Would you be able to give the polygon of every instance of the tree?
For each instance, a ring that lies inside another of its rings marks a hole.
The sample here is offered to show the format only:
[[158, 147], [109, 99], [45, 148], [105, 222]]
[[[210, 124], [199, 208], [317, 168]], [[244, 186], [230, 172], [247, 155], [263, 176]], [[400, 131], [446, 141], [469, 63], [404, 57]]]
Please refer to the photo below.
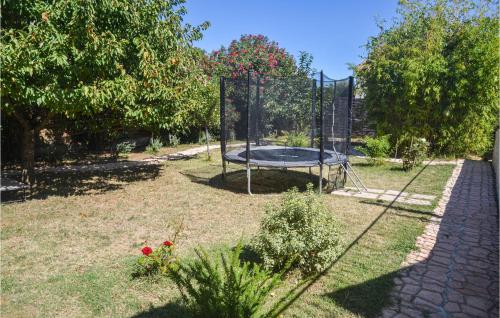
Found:
[[190, 127], [198, 130], [200, 129], [204, 129], [206, 142], [208, 159], [210, 160], [209, 135], [209, 129], [212, 128], [218, 127], [219, 121], [219, 114], [218, 110], [219, 102], [219, 87], [217, 78], [209, 75], [211, 62], [205, 52], [200, 49], [195, 49], [200, 64], [200, 68], [204, 72], [198, 76], [198, 80], [194, 83], [192, 93], [192, 103], [186, 107], [189, 113], [188, 115], [191, 120]]
[[210, 58], [212, 62], [212, 74], [217, 75], [222, 75], [235, 78], [244, 75], [249, 69], [255, 73], [265, 75], [287, 75], [291, 74], [296, 70], [295, 61], [292, 55], [286, 52], [285, 48], [280, 48], [277, 42], [270, 41], [268, 37], [261, 35], [242, 35], [239, 40], [233, 40], [228, 48], [223, 47], [211, 53]]
[[491, 147], [491, 135], [497, 122], [498, 104], [498, 28], [495, 5], [488, 1], [409, 0], [400, 2], [399, 17], [390, 28], [385, 29], [381, 26], [380, 34], [370, 39], [367, 45], [368, 53], [364, 62], [356, 68], [356, 73], [364, 93], [370, 116], [377, 124], [377, 130], [383, 134], [391, 134], [394, 139], [405, 134], [425, 138], [430, 141], [433, 151], [454, 155], [481, 154]]
[[59, 116], [71, 119], [81, 116], [98, 117], [105, 112], [111, 112], [125, 121], [153, 129], [181, 129], [189, 120], [183, 106], [190, 98], [190, 93], [199, 73], [197, 57], [191, 49], [191, 42], [201, 37], [201, 31], [208, 27], [207, 23], [194, 27], [182, 24], [182, 17], [186, 12], [181, 0], [118, 0], [82, 1], [2, 0], [2, 26], [0, 55], [2, 67], [1, 87], [2, 91], [2, 111], [15, 117], [23, 129], [22, 155], [23, 165], [23, 181], [33, 183], [34, 155], [34, 138], [52, 117]]

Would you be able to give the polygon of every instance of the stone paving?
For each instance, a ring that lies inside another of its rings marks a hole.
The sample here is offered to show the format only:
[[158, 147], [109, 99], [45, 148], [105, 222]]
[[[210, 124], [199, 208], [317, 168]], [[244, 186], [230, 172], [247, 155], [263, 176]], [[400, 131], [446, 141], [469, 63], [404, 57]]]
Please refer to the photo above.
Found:
[[[432, 159], [434, 160], [424, 160], [423, 163], [425, 165], [455, 165], [462, 159], [444, 160], [438, 159], [436, 160]], [[398, 158], [386, 158], [385, 161], [393, 163], [397, 163], [402, 164], [402, 159]], [[367, 156], [361, 155], [355, 155], [355, 157], [363, 159], [369, 158]]]
[[432, 195], [428, 195], [418, 194], [414, 193], [402, 192], [395, 190], [372, 189], [368, 188], [366, 192], [365, 190], [360, 193], [356, 188], [348, 187], [343, 189], [332, 191], [332, 195], [350, 196], [360, 198], [379, 200], [391, 202], [394, 201], [402, 203], [417, 205], [421, 205], [430, 206], [436, 197]]
[[[80, 165], [73, 165], [50, 167], [37, 168], [36, 170], [40, 172], [74, 172], [103, 171], [106, 171], [118, 169], [126, 169], [139, 166], [160, 164], [163, 162], [170, 160], [177, 160], [189, 158], [206, 151], [206, 146], [201, 146], [199, 147], [192, 148], [172, 154], [133, 161], [124, 161], [104, 163]], [[221, 147], [218, 145], [211, 145], [209, 150], [217, 149]]]
[[395, 287], [391, 294], [393, 305], [383, 310], [382, 317], [499, 317], [499, 279], [498, 264], [499, 252], [498, 203], [495, 196], [494, 181], [491, 165], [486, 162], [468, 160], [457, 165], [445, 188], [443, 195], [430, 222], [423, 233], [417, 240], [417, 249], [408, 255], [399, 276], [395, 280]]

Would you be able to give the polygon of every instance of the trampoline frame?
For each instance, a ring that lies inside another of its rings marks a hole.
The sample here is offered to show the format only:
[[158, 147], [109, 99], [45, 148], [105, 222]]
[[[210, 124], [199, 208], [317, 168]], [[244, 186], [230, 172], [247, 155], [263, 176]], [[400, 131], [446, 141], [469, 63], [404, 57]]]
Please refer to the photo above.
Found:
[[[319, 149], [313, 147], [314, 143], [314, 130], [316, 127], [315, 113], [316, 107], [316, 78], [312, 82], [312, 86], [313, 92], [311, 100], [311, 118], [312, 122], [311, 137], [311, 147], [281, 147], [286, 149], [295, 148], [310, 151], [319, 152], [319, 160], [316, 162], [310, 161], [294, 164], [278, 164], [266, 163], [261, 160], [255, 160], [250, 158], [251, 151], [250, 134], [250, 100], [251, 72], [248, 70], [246, 81], [247, 88], [246, 105], [246, 141], [245, 148], [234, 150], [228, 154], [226, 150], [225, 109], [225, 76], [220, 76], [220, 135], [222, 162], [222, 178], [225, 179], [227, 166], [226, 162], [232, 162], [238, 164], [244, 164], [246, 167], [247, 181], [247, 190], [248, 194], [252, 195], [251, 188], [251, 166], [279, 168], [308, 167], [310, 175], [312, 167], [319, 166], [319, 193], [322, 193], [323, 183], [323, 165], [329, 166], [328, 179], [329, 183], [330, 171], [332, 166], [339, 165], [344, 173], [344, 180], [350, 179], [360, 192], [362, 187], [366, 192], [366, 188], [359, 177], [353, 169], [349, 162], [348, 154], [350, 149], [352, 126], [352, 110], [354, 78], [350, 75], [349, 80], [347, 107], [348, 107], [347, 124], [347, 133], [345, 153], [341, 153], [336, 150], [333, 142], [333, 150], [325, 150], [324, 139], [324, 128], [323, 111], [324, 107], [323, 98], [324, 76], [323, 71], [320, 72], [320, 82], [319, 99], [320, 117]], [[325, 153], [331, 157], [337, 156], [334, 160], [325, 159]], [[263, 149], [269, 146], [260, 146], [258, 139], [257, 144], [258, 149], [253, 150]], [[235, 156], [234, 153], [240, 154], [245, 151], [245, 158], [239, 156]], [[257, 100], [259, 97], [259, 90], [257, 85]], [[336, 124], [332, 121], [332, 127]], [[281, 146], [273, 146], [277, 149]], [[336, 106], [332, 104], [333, 109]]]

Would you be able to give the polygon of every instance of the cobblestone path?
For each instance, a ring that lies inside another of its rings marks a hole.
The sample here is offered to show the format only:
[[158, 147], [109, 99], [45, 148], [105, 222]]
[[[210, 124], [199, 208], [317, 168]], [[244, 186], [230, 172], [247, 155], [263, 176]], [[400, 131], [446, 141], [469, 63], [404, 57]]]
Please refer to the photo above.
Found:
[[499, 251], [498, 204], [495, 196], [494, 179], [490, 163], [466, 160], [456, 166], [445, 189], [444, 194], [434, 212], [436, 216], [432, 218], [424, 233], [417, 240], [417, 250], [409, 254], [399, 277], [395, 279], [395, 286], [392, 295], [394, 305], [383, 310], [382, 317], [499, 317], [499, 277], [498, 266]]

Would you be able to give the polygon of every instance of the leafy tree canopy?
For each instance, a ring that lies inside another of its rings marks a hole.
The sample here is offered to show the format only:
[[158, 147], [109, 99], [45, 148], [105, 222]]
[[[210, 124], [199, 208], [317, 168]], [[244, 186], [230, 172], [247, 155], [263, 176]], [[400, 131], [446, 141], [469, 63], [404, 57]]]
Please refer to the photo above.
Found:
[[244, 74], [250, 69], [255, 73], [266, 75], [285, 75], [293, 73], [296, 69], [295, 61], [292, 55], [288, 53], [285, 49], [279, 47], [277, 42], [270, 41], [268, 37], [261, 35], [242, 35], [239, 40], [233, 40], [227, 49], [223, 46], [218, 50], [212, 52], [210, 56], [212, 73], [219, 75], [230, 76], [235, 78]]
[[191, 101], [191, 90], [205, 76], [200, 68], [199, 55], [190, 44], [200, 38], [208, 23], [195, 27], [182, 24], [182, 17], [186, 12], [181, 0], [109, 0], [91, 1], [69, 0], [65, 1], [19, 0], [2, 0], [2, 27], [0, 56], [2, 67], [1, 89], [2, 99], [2, 111], [14, 115], [20, 123], [24, 131], [23, 158], [26, 168], [32, 171], [34, 135], [56, 114], [72, 119], [82, 115], [98, 117], [105, 113], [110, 113], [136, 125], [156, 129], [182, 129], [189, 118], [183, 106]]
[[405, 135], [428, 138], [434, 151], [453, 155], [481, 154], [491, 147], [493, 130], [497, 124], [498, 106], [498, 62], [499, 58], [498, 43], [498, 29], [496, 5], [489, 1], [413, 0], [400, 1], [398, 19], [386, 30], [382, 25], [380, 34], [370, 39], [367, 45], [368, 53], [365, 60], [356, 70], [371, 116], [377, 124], [378, 131], [384, 134], [391, 134], [393, 138]]

